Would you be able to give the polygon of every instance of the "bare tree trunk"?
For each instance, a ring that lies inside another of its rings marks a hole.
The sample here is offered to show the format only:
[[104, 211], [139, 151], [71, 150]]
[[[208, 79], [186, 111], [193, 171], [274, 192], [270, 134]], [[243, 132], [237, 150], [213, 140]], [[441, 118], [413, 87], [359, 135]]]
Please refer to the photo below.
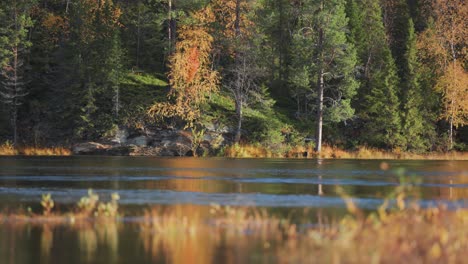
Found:
[[[13, 49], [14, 62], [13, 60], [13, 73], [14, 91], [14, 95], [12, 105], [12, 118], [13, 136], [13, 140], [14, 146], [17, 146], [18, 140], [17, 126], [18, 112], [18, 108], [19, 102], [17, 102], [19, 94], [18, 93], [18, 62], [18, 46]], [[16, 20], [16, 15], [15, 17], [15, 22]]]
[[[238, 118], [238, 122], [234, 141], [237, 143], [240, 142], [241, 137], [242, 119], [242, 103], [243, 105], [241, 91], [237, 91], [238, 95], [239, 95], [236, 101], [236, 113]], [[235, 22], [234, 23], [235, 30], [235, 34], [237, 41], [240, 36], [241, 32], [240, 31], [240, 1], [242, 0], [236, 0]], [[235, 56], [235, 67], [239, 69], [240, 61], [240, 57], [239, 50], [237, 50]], [[235, 89], [239, 90], [243, 88], [241, 87], [236, 87]], [[240, 74], [242, 73], [238, 73], [236, 74]]]
[[[324, 36], [323, 29], [319, 28], [318, 49], [318, 53], [317, 60], [319, 72], [317, 83], [318, 92], [317, 103], [318, 108], [317, 111], [317, 115], [316, 120], [317, 118], [316, 137], [316, 151], [321, 153], [322, 143], [322, 137], [323, 115], [323, 109], [324, 87], [324, 78], [323, 48]], [[323, 1], [321, 7], [323, 10]]]
[[66, 8], [65, 13], [68, 13], [69, 7], [71, 0], [67, 0], [66, 3]]
[[139, 64], [140, 52], [140, 48], [141, 30], [141, 24], [140, 26], [141, 20], [141, 13], [140, 6], [138, 6], [138, 14], [137, 31], [137, 42], [136, 59], [136, 66], [138, 70], [139, 68]]
[[16, 103], [16, 98], [12, 106], [12, 119], [11, 119], [13, 131], [13, 145], [16, 147], [18, 143], [17, 123], [17, 113], [18, 111]]
[[169, 49], [169, 53], [171, 53], [173, 52], [175, 48], [176, 34], [176, 21], [173, 16], [172, 14], [175, 9], [175, 0], [168, 0], [168, 29]]
[[236, 103], [236, 112], [238, 120], [238, 122], [236, 130], [235, 139], [234, 138], [235, 143], [239, 143], [241, 138], [242, 119], [243, 118], [242, 103], [243, 102], [238, 102], [240, 103]]
[[322, 146], [322, 136], [323, 116], [323, 107], [324, 87], [324, 78], [323, 69], [320, 70], [320, 71], [318, 83], [318, 96], [317, 101], [318, 107], [317, 114], [317, 118], [316, 139], [316, 151], [320, 153]]
[[449, 149], [450, 151], [453, 147], [453, 117], [450, 117], [449, 126], [450, 126], [449, 131]]
[[120, 91], [119, 87], [114, 87], [114, 99], [113, 97], [114, 105], [114, 115], [115, 119], [117, 119], [119, 118], [120, 102]]
[[239, 37], [241, 32], [240, 31], [240, 4], [241, 0], [236, 0], [236, 6], [235, 17], [235, 21], [234, 25], [235, 27], [235, 35], [237, 39]]

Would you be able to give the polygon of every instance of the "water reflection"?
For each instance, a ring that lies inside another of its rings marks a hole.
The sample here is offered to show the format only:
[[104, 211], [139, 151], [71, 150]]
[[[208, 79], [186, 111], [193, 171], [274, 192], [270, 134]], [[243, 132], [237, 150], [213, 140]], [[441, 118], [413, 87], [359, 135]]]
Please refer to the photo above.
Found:
[[[264, 210], [213, 206], [205, 207], [190, 205], [180, 205], [168, 207], [160, 207], [147, 210], [144, 217], [130, 217], [115, 221], [91, 221], [85, 220], [73, 223], [6, 222], [0, 225], [0, 263], [169, 263], [235, 263], [258, 262], [271, 263], [275, 261], [278, 247], [294, 247], [296, 234], [298, 230], [296, 225], [283, 218], [278, 218]], [[298, 223], [303, 221], [296, 217]], [[309, 217], [304, 214], [305, 218], [309, 221]]]
[[280, 240], [276, 233], [269, 230], [225, 228], [230, 223], [210, 223], [211, 203], [226, 205], [243, 205], [254, 204], [287, 217], [294, 211], [300, 211], [305, 208], [310, 211], [309, 221], [326, 225], [331, 217], [338, 218], [345, 213], [344, 203], [334, 189], [340, 185], [348, 195], [355, 197], [358, 205], [370, 210], [380, 206], [384, 198], [399, 185], [400, 168], [405, 168], [404, 175], [410, 179], [419, 178], [421, 182], [413, 186], [413, 196], [421, 197], [422, 203], [453, 202], [454, 206], [466, 206], [468, 195], [468, 162], [454, 161], [387, 161], [384, 167], [381, 161], [319, 160], [264, 160], [128, 158], [114, 157], [16, 158], [0, 158], [0, 208], [37, 205], [43, 193], [50, 192], [59, 206], [71, 206], [91, 188], [104, 197], [116, 190], [121, 196], [122, 208], [125, 212], [140, 212], [149, 205], [162, 205], [183, 218], [139, 222], [139, 219], [126, 218], [123, 222], [98, 223], [94, 222], [81, 222], [64, 226], [50, 223], [25, 224], [0, 222], [0, 263], [217, 263], [276, 262], [279, 253], [275, 249], [279, 247], [285, 252], [298, 248], [294, 239]]
[[93, 188], [102, 193], [110, 193], [117, 190], [122, 195], [122, 203], [132, 205], [187, 203], [206, 204], [213, 202], [224, 204], [254, 204], [262, 206], [275, 206], [276, 200], [278, 206], [324, 206], [343, 207], [339, 196], [336, 192], [336, 186], [342, 186], [346, 193], [361, 200], [364, 206], [371, 207], [377, 205], [399, 185], [401, 172], [407, 177], [421, 178], [421, 183], [415, 187], [420, 198], [429, 201], [436, 199], [450, 200], [455, 202], [468, 200], [468, 161], [391, 161], [353, 160], [257, 160], [170, 158], [165, 159], [144, 157], [137, 158], [129, 157], [77, 157], [31, 158], [0, 158], [0, 208], [35, 203], [42, 193], [50, 191], [58, 203], [72, 203], [87, 193], [87, 188]]
[[[323, 175], [319, 173], [318, 176], [319, 180], [318, 189], [318, 195], [320, 196], [324, 195], [322, 183], [321, 182]], [[320, 171], [321, 168], [321, 164], [322, 166], [323, 161], [322, 159], [318, 159], [317, 162], [317, 167]]]

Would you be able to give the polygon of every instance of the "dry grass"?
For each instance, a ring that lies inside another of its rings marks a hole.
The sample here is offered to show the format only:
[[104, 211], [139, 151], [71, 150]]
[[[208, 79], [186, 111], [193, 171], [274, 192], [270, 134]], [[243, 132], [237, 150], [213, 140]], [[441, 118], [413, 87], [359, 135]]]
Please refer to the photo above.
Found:
[[234, 158], [276, 158], [283, 157], [282, 153], [275, 152], [265, 147], [258, 145], [244, 145], [234, 144], [236, 145], [229, 146], [224, 149], [224, 155], [225, 157]]
[[152, 241], [152, 246], [148, 246], [149, 253], [158, 256], [158, 245], [164, 244], [168, 252], [178, 252], [173, 258], [179, 260], [172, 263], [184, 263], [178, 256], [180, 245], [195, 241], [191, 246], [196, 248], [200, 254], [215, 251], [222, 236], [225, 243], [241, 247], [248, 245], [264, 251], [263, 254], [274, 254], [279, 263], [445, 263], [464, 263], [466, 250], [468, 250], [468, 210], [461, 209], [454, 211], [449, 211], [442, 207], [421, 209], [417, 206], [390, 212], [383, 209], [366, 217], [359, 213], [348, 216], [334, 224], [308, 228], [302, 230], [290, 221], [270, 215], [265, 212], [250, 208], [234, 208], [214, 206], [212, 210], [211, 219], [205, 219], [199, 215], [194, 218], [179, 208], [162, 214], [159, 210], [146, 211], [142, 239], [148, 243]]
[[31, 156], [70, 156], [72, 153], [70, 149], [62, 147], [43, 148], [25, 147], [19, 149], [19, 153], [22, 155]]
[[59, 147], [42, 148], [40, 147], [19, 147], [15, 148], [10, 144], [6, 143], [0, 146], [0, 156], [12, 156], [16, 155], [35, 156], [70, 156], [72, 153], [69, 148]]
[[2, 145], [0, 145], [0, 156], [2, 155], [6, 156], [10, 156], [17, 155], [19, 154], [17, 149], [16, 149], [10, 144], [6, 143]]
[[[114, 245], [121, 235], [117, 227], [123, 224], [139, 226], [139, 238], [146, 253], [156, 260], [163, 254], [167, 256], [170, 263], [186, 263], [191, 262], [210, 263], [220, 247], [238, 249], [238, 254], [231, 260], [239, 262], [251, 261], [252, 254], [276, 259], [278, 263], [465, 263], [468, 246], [468, 209], [448, 210], [443, 207], [423, 209], [415, 204], [404, 203], [404, 196], [400, 195], [396, 200], [397, 208], [391, 210], [383, 206], [371, 214], [366, 215], [357, 208], [348, 197], [344, 197], [350, 214], [340, 220], [323, 225], [310, 225], [310, 222], [294, 222], [289, 219], [278, 217], [255, 207], [234, 207], [214, 205], [210, 207], [199, 207], [191, 205], [179, 205], [168, 207], [154, 207], [145, 211], [139, 221], [130, 223], [121, 222], [121, 218], [89, 215], [76, 212], [62, 214], [52, 213], [48, 215], [20, 214], [0, 215], [0, 223], [4, 225], [19, 226], [38, 225], [44, 229], [44, 236], [51, 238], [53, 228], [65, 225], [79, 233], [80, 246], [89, 252], [90, 261], [98, 254], [96, 244], [99, 237], [110, 237], [108, 243]], [[45, 240], [45, 249], [51, 248], [51, 240]]]
[[284, 151], [274, 150], [269, 149], [262, 146], [252, 145], [234, 145], [226, 148], [223, 154], [227, 157], [234, 158], [310, 158], [337, 159], [395, 159], [422, 160], [426, 159], [437, 160], [468, 160], [468, 152], [450, 152], [446, 153], [436, 152], [421, 154], [407, 152], [403, 152], [397, 149], [392, 151], [387, 151], [366, 147], [361, 147], [354, 151], [347, 151], [340, 148], [326, 145], [323, 146], [320, 153], [315, 152], [311, 146], [296, 146], [288, 148]]

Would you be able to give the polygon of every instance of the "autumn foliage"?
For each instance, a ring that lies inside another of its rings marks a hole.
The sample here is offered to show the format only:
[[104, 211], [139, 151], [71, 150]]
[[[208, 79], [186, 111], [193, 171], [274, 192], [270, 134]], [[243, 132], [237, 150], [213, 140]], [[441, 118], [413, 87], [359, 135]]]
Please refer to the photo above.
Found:
[[199, 105], [204, 102], [209, 94], [217, 91], [220, 77], [218, 72], [212, 69], [211, 54], [212, 50], [213, 38], [210, 31], [210, 25], [214, 20], [214, 15], [212, 10], [209, 6], [192, 14], [191, 18], [195, 21], [189, 24], [181, 25], [178, 32], [178, 39], [174, 54], [170, 57], [169, 62], [170, 71], [168, 75], [171, 91], [168, 96], [171, 102], [157, 103], [150, 108], [149, 113], [152, 117], [158, 118], [171, 117], [179, 117], [188, 123], [188, 126], [192, 126], [194, 121], [200, 114]]

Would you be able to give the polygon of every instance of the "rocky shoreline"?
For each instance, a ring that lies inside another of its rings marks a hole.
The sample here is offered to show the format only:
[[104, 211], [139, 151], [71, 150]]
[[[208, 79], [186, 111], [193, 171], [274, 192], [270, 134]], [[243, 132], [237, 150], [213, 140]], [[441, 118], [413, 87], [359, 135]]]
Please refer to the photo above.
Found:
[[146, 129], [143, 131], [131, 131], [126, 128], [122, 128], [117, 131], [113, 137], [103, 139], [96, 141], [83, 142], [75, 144], [72, 148], [73, 155], [108, 155], [131, 156], [148, 156], [171, 157], [215, 155], [223, 147], [232, 143], [232, 136], [230, 132], [227, 128], [219, 129], [207, 129], [197, 135], [195, 131], [170, 128], [163, 129], [159, 128], [151, 129]]

